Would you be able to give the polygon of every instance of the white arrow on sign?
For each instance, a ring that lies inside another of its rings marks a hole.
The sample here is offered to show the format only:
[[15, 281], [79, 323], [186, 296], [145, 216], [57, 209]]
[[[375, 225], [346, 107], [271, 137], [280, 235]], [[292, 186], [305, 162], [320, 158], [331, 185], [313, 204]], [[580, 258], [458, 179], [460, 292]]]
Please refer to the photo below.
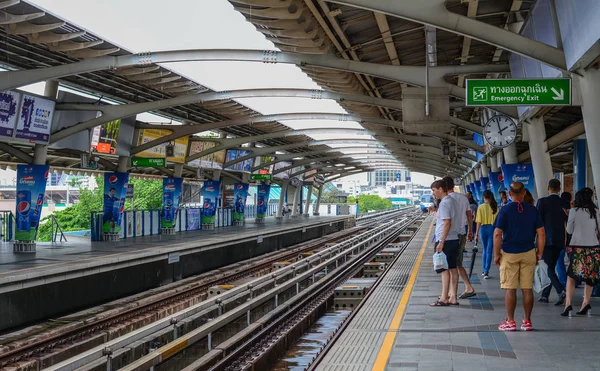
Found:
[[555, 89], [552, 86], [551, 91], [556, 95], [552, 97], [554, 101], [555, 100], [564, 100], [564, 91], [561, 87], [560, 92]]
[[138, 165], [138, 161], [136, 160], [133, 161], [133, 166], [137, 166]]

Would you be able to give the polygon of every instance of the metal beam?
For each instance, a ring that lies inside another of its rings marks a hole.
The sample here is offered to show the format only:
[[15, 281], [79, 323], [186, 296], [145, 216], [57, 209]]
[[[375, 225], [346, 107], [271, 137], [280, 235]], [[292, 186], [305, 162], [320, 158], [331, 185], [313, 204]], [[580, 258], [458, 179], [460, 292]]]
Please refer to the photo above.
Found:
[[[546, 143], [547, 153], [562, 145], [576, 138], [581, 135], [585, 135], [585, 130], [583, 122], [579, 122], [570, 126], [553, 136], [549, 138], [545, 141]], [[531, 155], [529, 150], [518, 156], [519, 162], [524, 162], [531, 159]]]
[[17, 148], [12, 146], [7, 143], [0, 142], [0, 150], [13, 156], [24, 162], [29, 164], [33, 162], [33, 157], [27, 153]]
[[445, 0], [382, 0], [378, 1], [366, 0], [327, 0], [331, 2], [359, 8], [371, 11], [384, 13], [388, 15], [431, 26], [468, 37], [516, 53], [562, 70], [567, 71], [565, 56], [563, 51], [545, 44], [480, 21], [473, 19], [448, 11], [445, 5]]

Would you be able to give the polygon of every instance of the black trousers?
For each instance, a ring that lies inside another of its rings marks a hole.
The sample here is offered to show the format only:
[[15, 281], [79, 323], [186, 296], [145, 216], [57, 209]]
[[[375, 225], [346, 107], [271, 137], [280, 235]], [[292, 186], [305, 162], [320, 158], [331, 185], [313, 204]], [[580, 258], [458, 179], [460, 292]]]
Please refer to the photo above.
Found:
[[541, 296], [547, 298], [550, 294], [553, 286], [559, 296], [565, 289], [561, 283], [556, 273], [556, 265], [558, 261], [560, 253], [562, 249], [557, 248], [553, 246], [546, 246], [543, 253], [542, 257], [544, 261], [548, 266], [548, 276], [552, 284], [544, 289]]

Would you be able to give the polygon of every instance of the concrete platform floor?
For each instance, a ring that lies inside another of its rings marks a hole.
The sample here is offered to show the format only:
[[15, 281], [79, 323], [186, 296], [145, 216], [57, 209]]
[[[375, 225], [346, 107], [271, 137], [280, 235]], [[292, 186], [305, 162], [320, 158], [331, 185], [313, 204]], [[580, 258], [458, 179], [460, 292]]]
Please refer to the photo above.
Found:
[[[592, 297], [593, 316], [561, 317], [562, 306], [553, 306], [557, 296], [553, 290], [549, 304], [539, 303], [537, 293], [532, 317], [533, 331], [502, 332], [497, 330], [498, 324], [506, 317], [504, 306], [504, 291], [500, 289], [498, 267], [492, 266], [489, 280], [481, 279], [481, 253], [477, 256], [472, 281], [478, 296], [459, 301], [461, 306], [441, 307], [429, 307], [430, 303], [436, 300], [441, 290], [441, 279], [432, 269], [432, 252], [431, 233], [420, 233], [405, 253], [409, 253], [422, 244], [424, 253], [414, 280], [408, 279], [406, 288], [390, 290], [393, 273], [386, 284], [381, 285], [376, 289], [394, 297], [394, 309], [388, 313], [383, 325], [374, 319], [369, 322], [359, 322], [362, 316], [357, 316], [349, 326], [350, 332], [332, 351], [338, 358], [328, 356], [319, 370], [387, 370], [391, 371], [428, 370], [436, 371], [457, 370], [495, 371], [500, 370], [566, 370], [583, 371], [600, 370], [600, 300]], [[518, 328], [523, 315], [520, 293], [515, 317]], [[574, 307], [578, 311], [584, 289], [578, 289], [573, 299]], [[378, 301], [371, 301], [362, 311], [374, 311]], [[397, 264], [391, 268], [395, 271], [405, 271], [406, 267]], [[406, 302], [400, 298], [412, 289], [410, 299]], [[470, 266], [470, 252], [465, 257], [464, 266]], [[465, 287], [459, 283], [459, 294]], [[374, 343], [377, 351], [369, 351]], [[362, 354], [362, 357], [350, 357], [354, 354]]]

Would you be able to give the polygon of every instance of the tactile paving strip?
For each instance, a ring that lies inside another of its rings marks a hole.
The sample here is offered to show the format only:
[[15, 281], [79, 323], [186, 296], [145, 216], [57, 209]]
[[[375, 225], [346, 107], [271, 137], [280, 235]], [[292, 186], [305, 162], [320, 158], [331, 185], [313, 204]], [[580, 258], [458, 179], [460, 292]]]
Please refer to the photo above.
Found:
[[434, 220], [427, 218], [412, 240], [398, 259], [391, 267], [381, 282], [349, 324], [344, 332], [326, 356], [317, 369], [325, 371], [355, 371], [371, 369], [374, 363], [401, 298], [404, 289], [417, 258], [430, 225]]

